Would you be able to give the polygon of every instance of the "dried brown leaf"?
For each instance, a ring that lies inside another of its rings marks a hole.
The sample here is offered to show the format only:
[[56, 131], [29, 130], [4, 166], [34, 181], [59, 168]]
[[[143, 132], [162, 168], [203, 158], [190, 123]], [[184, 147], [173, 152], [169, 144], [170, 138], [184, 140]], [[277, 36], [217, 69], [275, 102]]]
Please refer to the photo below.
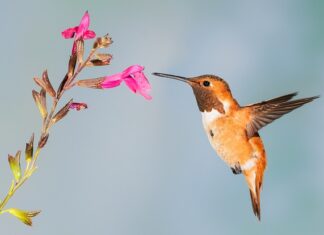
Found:
[[44, 88], [44, 84], [42, 80], [42, 79], [35, 77], [33, 79], [37, 85], [41, 87], [42, 88]]
[[69, 60], [68, 71], [67, 73], [61, 82], [59, 88], [58, 88], [56, 96], [58, 99], [61, 98], [62, 94], [63, 93], [66, 86], [67, 85], [69, 84], [71, 78], [74, 74], [74, 72], [77, 60], [77, 56], [75, 53], [71, 55]]
[[81, 87], [92, 88], [98, 89], [102, 89], [101, 84], [106, 78], [104, 77], [100, 77], [98, 78], [88, 79], [76, 81], [78, 82], [75, 84]]
[[61, 98], [62, 94], [62, 93], [64, 90], [64, 88], [68, 80], [69, 76], [70, 75], [66, 74], [61, 83], [57, 91], [57, 96], [55, 96], [59, 99]]
[[52, 120], [54, 122], [52, 123], [56, 123], [60, 120], [66, 116], [69, 111], [70, 106], [73, 102], [73, 99], [72, 99], [56, 113]]
[[42, 75], [42, 79], [35, 77], [33, 78], [36, 84], [42, 88], [46, 90], [46, 92], [50, 94], [53, 97], [55, 97], [56, 93], [52, 86], [48, 77], [47, 70], [45, 70]]
[[[32, 95], [38, 108], [43, 119], [46, 118], [47, 114], [46, 105], [46, 100], [44, 101], [44, 94], [41, 95], [43, 96], [41, 97], [40, 93], [36, 92], [38, 91], [32, 90]], [[44, 93], [44, 91], [42, 92]], [[45, 98], [46, 99], [46, 96]]]
[[78, 39], [76, 43], [77, 47], [76, 48], [77, 60], [79, 64], [82, 64], [83, 60], [84, 50], [84, 42], [81, 38], [79, 41]]
[[74, 54], [70, 56], [68, 68], [68, 75], [69, 77], [73, 76], [77, 60], [77, 56]]
[[38, 147], [41, 148], [43, 148], [46, 144], [49, 137], [49, 134], [47, 133], [45, 134], [43, 134], [40, 139], [38, 143]]
[[35, 102], [39, 102], [39, 93], [37, 91], [33, 90], [32, 91], [32, 95], [33, 97]]
[[53, 97], [57, 96], [56, 95], [56, 93], [49, 79], [47, 70], [45, 70], [42, 75], [42, 80], [44, 85], [43, 88]]
[[110, 38], [108, 34], [102, 37], [98, 37], [94, 43], [93, 48], [93, 49], [102, 48], [107, 48], [111, 43], [112, 45], [113, 40], [112, 42], [111, 36]]
[[112, 55], [110, 54], [96, 54], [93, 59], [92, 59], [85, 65], [90, 66], [102, 66], [110, 64], [111, 58], [112, 60]]

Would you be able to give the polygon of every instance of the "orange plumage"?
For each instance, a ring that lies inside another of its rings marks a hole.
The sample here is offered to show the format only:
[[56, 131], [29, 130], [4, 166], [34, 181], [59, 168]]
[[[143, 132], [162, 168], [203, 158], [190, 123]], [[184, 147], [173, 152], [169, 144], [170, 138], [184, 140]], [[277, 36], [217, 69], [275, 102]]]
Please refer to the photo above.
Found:
[[298, 93], [293, 93], [258, 103], [246, 106], [240, 106], [234, 98], [227, 83], [219, 77], [212, 75], [204, 75], [191, 78], [187, 78], [168, 74], [154, 73], [154, 75], [176, 79], [185, 82], [191, 86], [195, 95], [199, 109], [202, 114], [203, 125], [211, 145], [218, 155], [232, 170], [234, 174], [238, 174], [242, 173], [245, 177], [250, 193], [253, 211], [260, 221], [261, 216], [260, 207], [260, 193], [262, 185], [264, 172], [267, 164], [266, 155], [263, 143], [258, 133], [261, 128], [287, 113], [297, 108], [318, 98], [318, 96], [294, 100], [290, 100]]

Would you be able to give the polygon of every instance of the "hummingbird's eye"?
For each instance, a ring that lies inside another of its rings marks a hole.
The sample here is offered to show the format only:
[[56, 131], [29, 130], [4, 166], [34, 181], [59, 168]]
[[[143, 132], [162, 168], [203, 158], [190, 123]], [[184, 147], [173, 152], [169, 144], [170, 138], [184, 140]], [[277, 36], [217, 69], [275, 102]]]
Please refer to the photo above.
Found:
[[210, 82], [208, 81], [204, 81], [203, 84], [203, 86], [208, 87], [210, 86]]

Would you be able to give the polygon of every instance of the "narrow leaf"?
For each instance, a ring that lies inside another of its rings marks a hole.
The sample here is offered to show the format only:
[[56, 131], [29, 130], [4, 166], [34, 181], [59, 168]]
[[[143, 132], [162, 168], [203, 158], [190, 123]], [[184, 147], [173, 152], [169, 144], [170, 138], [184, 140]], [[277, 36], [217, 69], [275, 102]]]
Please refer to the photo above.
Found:
[[42, 88], [46, 90], [46, 92], [50, 94], [53, 97], [57, 96], [56, 95], [56, 93], [52, 86], [48, 77], [48, 75], [47, 70], [45, 70], [42, 75], [42, 79], [35, 77], [33, 78], [36, 84]]
[[77, 57], [75, 53], [74, 54], [70, 56], [68, 68], [68, 72], [67, 73], [60, 84], [60, 85], [57, 91], [57, 96], [58, 100], [62, 96], [65, 86], [69, 84], [70, 80], [71, 77], [73, 76], [77, 60]]
[[57, 98], [60, 99], [62, 95], [62, 93], [64, 89], [66, 83], [67, 83], [69, 76], [70, 75], [66, 74], [61, 83], [57, 91]]
[[38, 147], [41, 148], [43, 148], [46, 144], [49, 137], [49, 136], [48, 132], [47, 134], [42, 135], [38, 143]]
[[110, 64], [111, 58], [112, 60], [112, 55], [108, 54], [97, 54], [96, 53], [95, 58], [91, 59], [86, 65], [90, 67], [91, 66], [104, 66]]
[[43, 87], [45, 86], [43, 80], [39, 78], [35, 77], [33, 79], [37, 85], [41, 87], [41, 88], [45, 88]]
[[26, 211], [15, 208], [12, 208], [2, 211], [2, 213], [6, 212], [9, 213], [17, 218], [25, 224], [29, 226], [32, 226], [32, 218], [36, 216], [41, 212], [39, 211]]
[[111, 43], [112, 45], [113, 40], [112, 42], [111, 36], [110, 38], [108, 34], [102, 37], [98, 37], [94, 43], [93, 48], [94, 49], [101, 48], [105, 48], [109, 46]]
[[31, 139], [30, 137], [29, 143], [26, 143], [25, 154], [25, 158], [26, 162], [30, 162], [33, 156], [33, 146], [34, 138], [34, 134], [32, 134]]
[[41, 89], [39, 97], [40, 97], [40, 102], [42, 106], [44, 114], [43, 113], [44, 117], [44, 119], [47, 115], [47, 111], [46, 102], [46, 91], [45, 89]]
[[47, 113], [46, 107], [43, 106], [42, 102], [43, 102], [40, 93], [36, 92], [38, 91], [33, 90], [32, 93], [32, 95], [38, 108], [41, 115], [43, 119], [46, 117]]
[[42, 79], [44, 86], [43, 88], [53, 97], [57, 96], [56, 95], [56, 93], [49, 79], [47, 70], [45, 70], [42, 75]]
[[71, 99], [67, 104], [56, 113], [52, 120], [54, 124], [55, 123], [56, 123], [64, 117], [66, 116], [69, 111], [70, 106], [73, 102], [73, 99]]
[[[39, 93], [37, 91], [33, 90], [32, 91], [32, 95], [36, 103], [40, 102], [39, 101]], [[37, 105], [38, 107], [38, 104]]]
[[106, 78], [104, 77], [100, 77], [98, 78], [86, 79], [77, 81], [77, 83], [76, 84], [81, 87], [92, 88], [98, 89], [102, 89], [101, 84]]
[[68, 68], [68, 74], [70, 78], [74, 73], [75, 68], [77, 60], [77, 56], [74, 54], [70, 56]]
[[21, 151], [18, 151], [15, 156], [16, 157], [14, 157], [10, 155], [8, 155], [8, 161], [12, 172], [17, 183], [21, 177], [21, 170], [20, 161]]
[[82, 64], [83, 63], [84, 47], [84, 42], [81, 38], [79, 41], [78, 39], [76, 43], [77, 47], [77, 51], [76, 52], [77, 56], [77, 60], [79, 64]]

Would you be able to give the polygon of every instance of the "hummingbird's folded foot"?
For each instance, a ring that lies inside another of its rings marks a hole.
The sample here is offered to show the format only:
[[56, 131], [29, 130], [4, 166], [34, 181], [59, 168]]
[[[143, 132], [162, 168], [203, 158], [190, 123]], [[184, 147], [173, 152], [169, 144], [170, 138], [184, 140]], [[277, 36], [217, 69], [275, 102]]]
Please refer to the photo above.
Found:
[[239, 164], [240, 163], [236, 163], [233, 168], [232, 166], [231, 169], [233, 173], [233, 174], [238, 175], [236, 174], [241, 174], [242, 172], [242, 170]]

